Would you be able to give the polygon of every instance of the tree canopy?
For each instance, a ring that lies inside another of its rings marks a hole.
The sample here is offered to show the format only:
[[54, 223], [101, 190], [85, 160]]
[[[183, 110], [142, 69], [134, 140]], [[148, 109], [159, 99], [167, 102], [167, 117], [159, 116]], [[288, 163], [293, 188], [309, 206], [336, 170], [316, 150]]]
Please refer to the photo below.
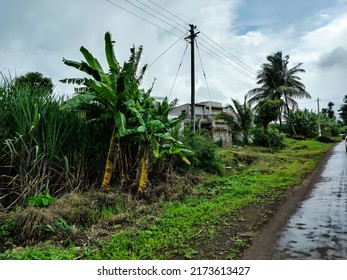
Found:
[[53, 91], [54, 86], [51, 78], [44, 77], [42, 73], [38, 72], [29, 72], [24, 75], [20, 76], [15, 79], [15, 86], [22, 86], [20, 87], [26, 86], [32, 89], [38, 90], [42, 92], [43, 93], [52, 93]]
[[[290, 110], [298, 109], [298, 104], [295, 99], [307, 98], [311, 98], [310, 94], [305, 89], [305, 87], [298, 75], [300, 73], [304, 73], [305, 71], [302, 67], [302, 62], [291, 68], [288, 67], [289, 61], [289, 57], [287, 54], [283, 59], [282, 53], [280, 51], [271, 55], [267, 56], [267, 62], [263, 64], [258, 72], [257, 79], [257, 87], [249, 91], [246, 95], [250, 98], [248, 102], [251, 104], [256, 104], [265, 99], [279, 100], [281, 103], [282, 114], [286, 114], [290, 122]], [[294, 126], [292, 126], [294, 135], [295, 133]]]

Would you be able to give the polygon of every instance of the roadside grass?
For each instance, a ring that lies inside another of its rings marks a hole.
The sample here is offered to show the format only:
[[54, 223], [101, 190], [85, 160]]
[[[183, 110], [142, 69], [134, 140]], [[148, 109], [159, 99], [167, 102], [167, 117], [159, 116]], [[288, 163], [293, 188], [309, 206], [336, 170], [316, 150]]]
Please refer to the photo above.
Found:
[[[239, 228], [239, 223], [245, 223], [245, 218], [236, 216], [243, 208], [266, 204], [269, 201], [275, 202], [284, 191], [301, 183], [307, 174], [314, 170], [319, 160], [333, 145], [319, 142], [314, 140], [305, 140], [301, 141], [286, 139], [287, 148], [275, 152], [269, 149], [250, 147], [239, 148], [237, 147], [220, 149], [219, 153], [226, 164], [231, 166], [229, 173], [222, 177], [218, 176], [211, 177], [195, 187], [191, 195], [183, 200], [153, 203], [144, 207], [144, 211], [134, 208], [127, 208], [127, 219], [125, 223], [113, 225], [109, 233], [109, 238], [100, 238], [92, 245], [78, 246], [71, 241], [67, 246], [57, 246], [56, 243], [42, 242], [36, 245], [23, 248], [15, 248], [4, 253], [0, 254], [0, 259], [139, 259], [185, 259], [204, 258], [203, 250], [216, 240], [221, 225], [226, 226], [231, 230]], [[228, 253], [226, 258], [236, 259], [249, 240], [234, 234], [229, 239], [230, 248], [225, 248]], [[107, 220], [112, 219], [112, 208], [102, 205], [99, 210], [91, 214], [93, 220]], [[255, 226], [262, 226], [270, 217], [273, 210], [264, 208], [260, 214], [260, 219]], [[67, 230], [69, 226], [61, 222], [60, 227]]]

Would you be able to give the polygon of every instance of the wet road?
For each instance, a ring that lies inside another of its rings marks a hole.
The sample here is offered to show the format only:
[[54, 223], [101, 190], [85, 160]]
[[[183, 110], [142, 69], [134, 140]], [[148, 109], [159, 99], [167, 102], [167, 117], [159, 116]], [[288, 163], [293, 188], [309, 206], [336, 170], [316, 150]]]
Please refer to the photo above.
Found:
[[347, 259], [347, 155], [343, 141], [335, 146], [332, 154], [324, 168], [320, 179], [316, 182], [312, 191], [306, 200], [302, 202], [295, 214], [291, 217], [279, 236], [277, 244], [273, 253], [272, 259], [312, 259], [310, 260], [327, 259]]

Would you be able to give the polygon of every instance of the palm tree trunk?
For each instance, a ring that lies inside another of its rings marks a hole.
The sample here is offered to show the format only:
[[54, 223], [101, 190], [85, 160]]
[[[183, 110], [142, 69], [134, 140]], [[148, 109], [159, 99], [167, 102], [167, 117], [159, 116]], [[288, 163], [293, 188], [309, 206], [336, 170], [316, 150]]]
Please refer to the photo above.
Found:
[[288, 119], [291, 125], [292, 130], [293, 134], [294, 135], [296, 136], [297, 134], [292, 120], [291, 115], [291, 110], [290, 110], [288, 105], [286, 93], [285, 95], [284, 93], [286, 106], [288, 113]]
[[281, 105], [280, 110], [279, 120], [280, 126], [280, 132], [283, 132], [282, 121], [282, 116], [283, 110]]

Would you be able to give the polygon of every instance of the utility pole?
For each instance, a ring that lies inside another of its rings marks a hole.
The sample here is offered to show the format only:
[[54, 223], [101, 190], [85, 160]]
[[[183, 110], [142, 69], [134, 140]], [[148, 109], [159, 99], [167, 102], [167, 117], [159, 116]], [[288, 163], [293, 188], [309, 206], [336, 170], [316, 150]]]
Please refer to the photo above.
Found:
[[319, 96], [317, 99], [317, 104], [318, 114], [317, 112], [318, 116], [318, 135], [319, 137], [321, 136], [321, 132], [320, 117], [320, 111]]
[[191, 120], [193, 131], [194, 133], [195, 131], [195, 47], [194, 42], [196, 37], [200, 32], [195, 33], [196, 26], [192, 24], [190, 24], [190, 35], [184, 39], [187, 39], [191, 40], [189, 41], [191, 45]]

